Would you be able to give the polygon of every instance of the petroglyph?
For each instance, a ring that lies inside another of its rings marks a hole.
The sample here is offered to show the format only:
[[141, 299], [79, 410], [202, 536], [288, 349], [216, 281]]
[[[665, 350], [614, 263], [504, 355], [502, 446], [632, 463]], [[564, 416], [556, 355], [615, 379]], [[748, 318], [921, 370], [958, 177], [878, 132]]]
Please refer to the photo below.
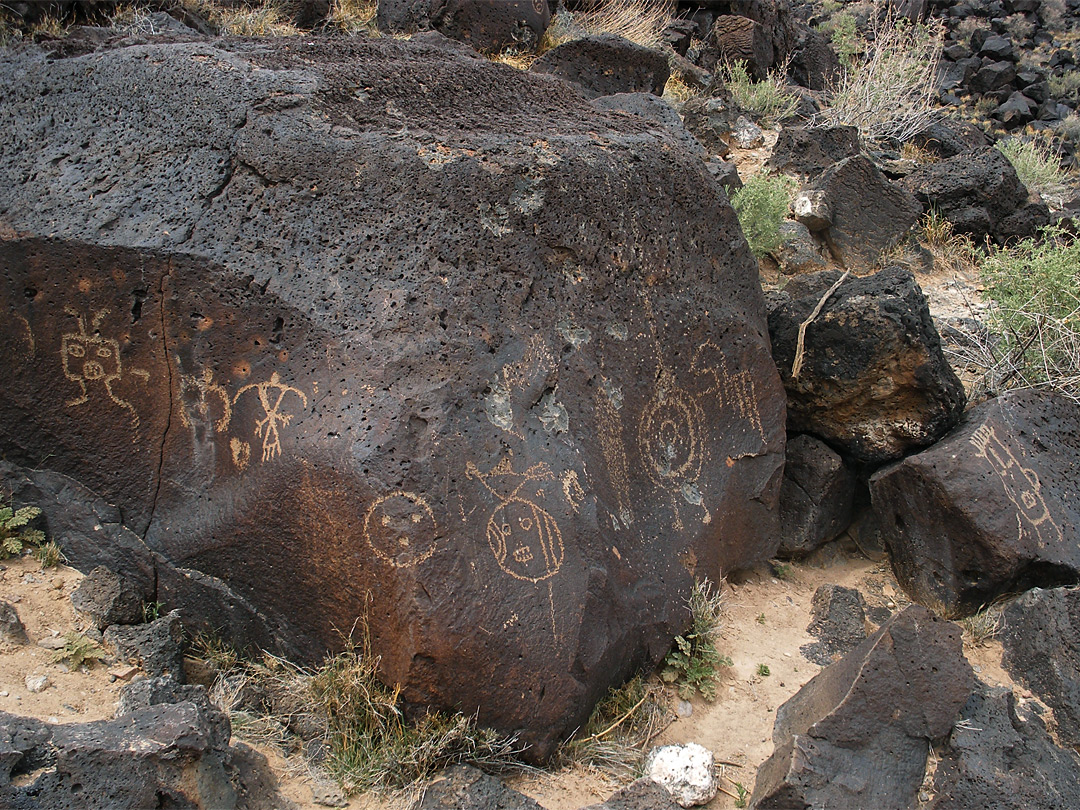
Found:
[[598, 436], [609, 478], [615, 496], [618, 515], [612, 516], [613, 524], [620, 520], [623, 527], [628, 528], [634, 523], [634, 517], [630, 506], [629, 489], [629, 469], [626, 448], [622, 437], [623, 427], [619, 411], [622, 406], [622, 396], [620, 391], [617, 399], [605, 388], [611, 384], [605, 379], [603, 384], [598, 387], [595, 397], [595, 412], [598, 430]]
[[[179, 383], [180, 409], [181, 420], [186, 427], [192, 427], [196, 420], [202, 423], [210, 422], [216, 434], [228, 431], [232, 414], [232, 400], [223, 386], [214, 382], [213, 371], [209, 368], [205, 368], [201, 376], [181, 374]], [[220, 416], [212, 420], [214, 400], [220, 404]], [[176, 357], [177, 367], [180, 368], [180, 359]]]
[[230, 439], [230, 448], [234, 465], [242, 472], [247, 467], [250, 461], [250, 444], [234, 437]]
[[14, 313], [17, 318], [21, 321], [26, 332], [26, 341], [30, 356], [34, 356], [36, 353], [36, 345], [32, 329], [27, 318], [19, 313]]
[[702, 393], [714, 395], [718, 400], [718, 406], [744, 422], [747, 429], [746, 434], [755, 446], [752, 451], [733, 452], [730, 457], [735, 458], [761, 453], [768, 444], [761, 420], [753, 376], [747, 369], [732, 373], [725, 354], [714, 344], [706, 341], [696, 350], [691, 367], [692, 374], [711, 379], [712, 383]]
[[1035, 471], [1022, 465], [1013, 451], [997, 434], [991, 425], [983, 425], [974, 432], [969, 441], [978, 451], [977, 455], [987, 460], [999, 477], [1008, 498], [1018, 508], [1018, 516], [1034, 530], [1039, 547], [1043, 548], [1052, 542], [1061, 542], [1064, 538], [1062, 530], [1052, 518], [1048, 507], [1041, 493], [1041, 484]]
[[439, 534], [433, 511], [423, 497], [413, 492], [399, 491], [380, 497], [374, 501], [366, 514], [364, 522], [364, 533], [368, 543], [379, 558], [396, 568], [412, 567], [426, 560], [436, 551]]
[[504, 572], [517, 579], [537, 583], [552, 577], [560, 570], [564, 556], [563, 540], [560, 528], [552, 515], [520, 492], [531, 481], [555, 480], [555, 476], [547, 464], [541, 463], [532, 466], [525, 473], [515, 473], [509, 460], [505, 459], [487, 473], [481, 473], [472, 461], [466, 464], [466, 477], [479, 482], [499, 502], [488, 518], [486, 529], [487, 540], [498, 565]]
[[580, 506], [586, 495], [581, 485], [576, 471], [572, 470], [567, 470], [562, 477], [563, 492], [568, 504], [576, 514], [579, 510]]
[[[60, 356], [65, 377], [79, 385], [80, 395], [65, 402], [66, 407], [76, 407], [89, 401], [89, 384], [101, 383], [110, 401], [128, 412], [134, 429], [137, 433], [140, 422], [138, 413], [132, 404], [117, 395], [113, 387], [124, 375], [119, 343], [116, 339], [104, 337], [100, 331], [101, 324], [111, 309], [105, 307], [94, 314], [88, 331], [85, 317], [72, 307], [65, 307], [65, 313], [75, 318], [78, 326], [78, 331], [61, 335]], [[139, 369], [133, 369], [127, 372], [148, 381], [149, 373]]]
[[308, 396], [298, 389], [281, 382], [279, 373], [274, 371], [269, 381], [250, 384], [241, 388], [233, 399], [233, 406], [248, 391], [255, 390], [258, 394], [259, 400], [265, 414], [264, 418], [256, 420], [256, 436], [263, 438], [262, 459], [265, 463], [281, 455], [281, 448], [279, 428], [292, 422], [293, 414], [282, 410], [284, 401], [288, 394], [293, 394], [301, 400], [303, 408], [307, 408]]

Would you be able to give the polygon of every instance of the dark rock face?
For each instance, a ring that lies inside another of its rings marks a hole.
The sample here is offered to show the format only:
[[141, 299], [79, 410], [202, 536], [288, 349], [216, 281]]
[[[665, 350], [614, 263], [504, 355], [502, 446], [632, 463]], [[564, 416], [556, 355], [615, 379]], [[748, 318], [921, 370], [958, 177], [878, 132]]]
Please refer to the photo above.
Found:
[[741, 16], [723, 15], [716, 18], [709, 34], [709, 39], [717, 51], [719, 63], [732, 64], [737, 61], [744, 61], [751, 75], [760, 79], [764, 77], [775, 62], [776, 56], [771, 37], [765, 28], [753, 20]]
[[769, 322], [774, 354], [788, 393], [788, 430], [815, 434], [843, 454], [862, 462], [879, 464], [933, 443], [960, 421], [965, 403], [963, 388], [941, 353], [940, 341], [923, 296], [910, 272], [894, 266], [867, 278], [849, 278], [840, 285], [805, 332], [804, 362], [797, 377], [792, 377], [800, 324], [806, 320], [823, 296], [841, 275], [834, 270], [793, 278], [780, 294], [771, 295]]
[[779, 134], [774, 150], [767, 163], [768, 168], [788, 174], [800, 175], [808, 179], [816, 177], [837, 162], [860, 153], [861, 145], [857, 129], [848, 125], [828, 128], [784, 127]]
[[116, 624], [134, 624], [143, 621], [143, 601], [137, 588], [132, 582], [103, 566], [98, 566], [92, 570], [71, 594], [71, 601], [76, 610], [89, 616], [100, 631], [111, 625]]
[[0, 600], [0, 643], [17, 644], [27, 644], [29, 640], [15, 606], [7, 602]]
[[708, 154], [722, 158], [728, 155], [731, 150], [728, 140], [733, 127], [739, 116], [738, 108], [725, 99], [716, 97], [696, 97], [688, 100], [683, 106], [681, 113], [685, 126], [705, 148]]
[[821, 174], [812, 184], [812, 188], [823, 192], [831, 210], [831, 224], [823, 234], [834, 257], [846, 267], [854, 269], [871, 267], [877, 263], [882, 253], [903, 238], [918, 219], [921, 207], [911, 195], [887, 179], [868, 157], [856, 155], [838, 162]]
[[[984, 147], [959, 154], [946, 160], [919, 168], [901, 181], [901, 185], [915, 195], [925, 211], [933, 207], [952, 223], [957, 233], [969, 234], [978, 241], [989, 236], [1001, 244], [1009, 239], [1033, 235], [1035, 228], [1049, 222], [1049, 212], [1041, 202], [1029, 203], [1028, 193], [1007, 158], [996, 148]], [[1032, 209], [1027, 215], [1018, 217], [1016, 213], [1025, 211], [1030, 205]]]
[[921, 148], [932, 152], [940, 157], [950, 158], [965, 152], [987, 146], [987, 139], [985, 133], [972, 123], [948, 119], [930, 125], [921, 133], [913, 138], [912, 142]]
[[679, 806], [669, 791], [658, 783], [646, 777], [642, 777], [622, 788], [602, 803], [588, 806], [582, 810], [678, 810]]
[[859, 590], [837, 585], [828, 584], [821, 586], [815, 591], [812, 602], [812, 621], [806, 631], [819, 640], [801, 647], [801, 651], [807, 659], [821, 666], [828, 666], [857, 647], [867, 637], [866, 624], [866, 604]]
[[216, 747], [227, 747], [231, 736], [231, 725], [228, 715], [211, 703], [206, 688], [200, 685], [179, 683], [171, 677], [156, 677], [142, 678], [126, 685], [121, 689], [116, 714], [117, 718], [157, 706], [189, 702], [197, 706], [207, 719], [211, 744]]
[[[664, 100], [650, 92], [634, 92], [598, 97], [591, 102], [598, 109], [610, 112], [621, 112], [637, 116], [661, 126], [673, 135], [691, 152], [705, 158], [706, 154], [702, 146], [686, 128], [679, 113]], [[723, 180], [717, 180], [724, 186]]]
[[480, 722], [522, 734], [537, 758], [586, 718], [593, 702], [638, 664], [659, 660], [683, 625], [692, 572], [713, 577], [767, 558], [775, 552], [786, 404], [770, 353], [758, 273], [732, 212], [700, 159], [652, 123], [595, 110], [565, 83], [463, 56], [453, 48], [386, 40], [204, 42], [140, 46], [50, 62], [33, 49], [15, 52], [0, 68], [9, 93], [0, 120], [0, 304], [5, 312], [0, 361], [14, 379], [0, 402], [0, 447], [9, 460], [70, 475], [118, 509], [123, 524], [158, 555], [156, 597], [195, 627], [203, 620], [246, 641], [269, 638], [293, 654], [316, 660], [365, 614], [388, 681], [400, 684], [408, 702], [480, 712]]
[[1079, 515], [1074, 493], [1080, 454], [1080, 407], [1060, 394], [1016, 390], [973, 408], [959, 427], [933, 447], [876, 473], [870, 480], [871, 495], [899, 583], [912, 598], [939, 611], [961, 615], [974, 612], [1001, 594], [1036, 586], [1049, 587], [1080, 580]]
[[573, 83], [580, 88], [588, 99], [615, 94], [645, 92], [661, 96], [670, 74], [667, 58], [661, 53], [617, 36], [604, 34], [584, 37], [561, 44], [544, 53], [530, 68], [532, 72], [553, 75]]
[[462, 808], [491, 808], [495, 810], [544, 810], [536, 801], [506, 786], [497, 779], [469, 766], [457, 765], [448, 768], [438, 774], [426, 788], [420, 810], [458, 810]]
[[778, 555], [784, 557], [803, 555], [836, 538], [852, 522], [856, 477], [840, 456], [820, 440], [803, 433], [787, 443], [786, 461], [780, 501], [781, 517], [781, 540]]
[[183, 632], [178, 611], [173, 611], [150, 623], [139, 625], [115, 625], [107, 629], [104, 634], [105, 642], [116, 649], [120, 657], [137, 664], [151, 677], [167, 676], [182, 684], [185, 677], [183, 665]]
[[781, 223], [779, 230], [783, 244], [769, 254], [777, 263], [781, 272], [786, 275], [795, 275], [823, 270], [828, 266], [823, 254], [823, 249], [814, 238], [807, 226], [800, 222], [787, 219]]
[[1036, 589], [1029, 591], [1007, 607], [1000, 635], [1004, 649], [1003, 664], [1012, 676], [1023, 683], [1053, 709], [1059, 740], [1075, 749], [1080, 745], [1080, 591], [1073, 588], [1058, 588], [1050, 590]]
[[[0, 749], [5, 751], [0, 769], [0, 799], [5, 806], [39, 810], [112, 810], [119, 807], [250, 808], [287, 808], [295, 806], [279, 795], [241, 802], [229, 749], [216, 746], [211, 717], [194, 703], [185, 702], [142, 709], [114, 720], [82, 724], [50, 725], [0, 712]], [[32, 782], [12, 784], [12, 777], [35, 773]]]
[[963, 654], [959, 628], [914, 604], [892, 618], [841, 661], [822, 671], [778, 710], [773, 735], [776, 751], [759, 769], [751, 805], [758, 808], [859, 807], [902, 810], [912, 806], [923, 778], [930, 741], [948, 734], [970, 694], [974, 675]]
[[935, 773], [934, 799], [926, 806], [935, 810], [1051, 810], [1080, 806], [1080, 761], [1075, 752], [1058, 746], [1047, 729], [1047, 724], [1030, 703], [1021, 703], [1010, 689], [1002, 687], [991, 688], [979, 682], [960, 715], [965, 723], [954, 728]]
[[378, 28], [385, 33], [412, 33], [429, 27], [453, 39], [467, 43], [479, 51], [492, 52], [515, 46], [527, 49], [534, 48], [543, 36], [551, 19], [548, 0], [379, 0], [376, 21]]

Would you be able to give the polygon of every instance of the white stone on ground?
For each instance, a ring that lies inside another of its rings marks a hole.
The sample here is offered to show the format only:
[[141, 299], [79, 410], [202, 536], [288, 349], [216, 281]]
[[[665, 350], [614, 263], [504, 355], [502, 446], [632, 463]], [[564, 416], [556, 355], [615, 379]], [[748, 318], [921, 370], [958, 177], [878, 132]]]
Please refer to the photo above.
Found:
[[717, 794], [717, 783], [713, 772], [714, 760], [712, 752], [695, 742], [682, 745], [670, 745], [654, 748], [646, 758], [645, 775], [666, 788], [681, 807], [691, 807], [708, 803]]

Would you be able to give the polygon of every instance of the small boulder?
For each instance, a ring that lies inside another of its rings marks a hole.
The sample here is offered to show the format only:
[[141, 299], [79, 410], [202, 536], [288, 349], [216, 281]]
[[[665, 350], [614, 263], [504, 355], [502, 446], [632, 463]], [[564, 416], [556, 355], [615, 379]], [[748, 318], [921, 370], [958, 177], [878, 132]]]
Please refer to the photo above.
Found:
[[1049, 587], [1080, 579], [1080, 507], [1075, 500], [1076, 472], [1080, 467], [1080, 407], [1063, 395], [1029, 390], [1009, 392], [972, 409], [958, 428], [929, 449], [879, 471], [870, 480], [871, 498], [889, 549], [893, 570], [901, 586], [915, 600], [948, 615], [969, 615], [1003, 594], [1036, 586]]
[[180, 683], [185, 681], [183, 662], [183, 633], [179, 611], [174, 611], [148, 624], [125, 626], [113, 625], [104, 632], [104, 641], [117, 650], [119, 657], [137, 664], [151, 677], [168, 676]]
[[425, 790], [420, 810], [459, 810], [463, 808], [497, 808], [501, 810], [544, 810], [536, 801], [506, 786], [500, 781], [471, 766], [455, 765], [443, 770], [429, 782]]
[[813, 232], [821, 232], [827, 229], [832, 225], [833, 217], [831, 205], [826, 192], [818, 189], [804, 189], [798, 192], [792, 203], [792, 210], [797, 221]]
[[739, 116], [736, 121], [731, 134], [737, 146], [741, 149], [752, 149], [762, 146], [764, 142], [764, 134], [760, 128], [745, 116]]
[[860, 154], [861, 146], [857, 128], [850, 126], [830, 127], [784, 127], [779, 134], [773, 152], [766, 165], [770, 169], [790, 175], [798, 175], [808, 180], [815, 178], [838, 161]]
[[154, 706], [167, 705], [189, 702], [195, 704], [207, 719], [211, 742], [216, 746], [227, 747], [231, 736], [231, 723], [228, 715], [211, 702], [206, 688], [200, 685], [179, 683], [170, 677], [151, 677], [141, 679], [128, 684], [121, 689], [115, 715], [118, 718], [136, 713]]
[[772, 39], [768, 30], [757, 22], [747, 17], [731, 15], [722, 15], [717, 17], [709, 33], [710, 44], [717, 50], [719, 64], [733, 64], [738, 61], [745, 62], [749, 74], [762, 80], [775, 62], [776, 56]]
[[912, 139], [912, 143], [921, 149], [928, 151], [941, 158], [950, 158], [962, 153], [988, 145], [987, 137], [981, 129], [972, 123], [951, 119], [945, 119], [929, 126]]
[[1023, 683], [1054, 711], [1059, 740], [1075, 749], [1080, 747], [1080, 590], [1074, 588], [1032, 589], [1009, 605], [1003, 613], [1003, 626], [999, 634], [1004, 648], [1003, 665], [1013, 678]]
[[729, 195], [743, 187], [743, 183], [738, 173], [736, 165], [732, 162], [725, 161], [717, 158], [708, 160], [706, 166], [709, 172], [717, 182], [721, 186], [726, 190]]
[[933, 782], [934, 799], [926, 806], [929, 810], [1052, 810], [1080, 807], [1080, 759], [1077, 754], [1056, 744], [1036, 704], [1018, 699], [1010, 688], [991, 686], [978, 682], [949, 738], [947, 746], [936, 749], [940, 756]]
[[833, 584], [821, 585], [815, 592], [812, 601], [812, 623], [806, 628], [809, 634], [816, 637], [818, 641], [802, 646], [801, 651], [808, 660], [821, 666], [828, 666], [857, 647], [866, 639], [867, 606], [860, 592], [856, 589]]
[[714, 798], [717, 792], [717, 784], [713, 771], [714, 758], [712, 752], [695, 742], [682, 745], [669, 745], [655, 748], [647, 755], [644, 772], [647, 777], [665, 788], [680, 806], [685, 808], [706, 804]]
[[1037, 227], [1049, 221], [1049, 211], [1040, 203], [1023, 219], [1010, 221], [1008, 217], [1029, 205], [1029, 195], [1008, 159], [996, 148], [984, 147], [966, 152], [937, 163], [925, 165], [905, 177], [900, 184], [914, 195], [924, 210], [935, 209], [951, 223], [957, 233], [968, 234], [978, 242], [988, 235], [1001, 244], [1010, 238], [1032, 236]]
[[840, 456], [823, 442], [807, 434], [801, 434], [788, 441], [786, 452], [786, 461], [780, 499], [781, 525], [781, 543], [777, 553], [780, 558], [801, 556], [836, 538], [852, 522], [856, 477]]
[[821, 249], [808, 228], [801, 221], [784, 220], [779, 229], [782, 244], [769, 254], [777, 263], [781, 272], [786, 275], [795, 275], [823, 270], [828, 266]]
[[769, 299], [769, 327], [773, 350], [788, 396], [788, 431], [812, 433], [847, 457], [877, 465], [934, 443], [960, 421], [965, 403], [964, 389], [942, 354], [939, 337], [923, 295], [910, 271], [893, 266], [870, 277], [846, 279], [830, 296], [814, 321], [806, 328], [801, 368], [793, 375], [800, 327], [841, 274], [832, 270], [796, 277]]
[[662, 95], [670, 73], [667, 59], [662, 53], [614, 35], [604, 34], [584, 37], [566, 42], [544, 53], [531, 67], [532, 72], [554, 75], [577, 85], [588, 98], [624, 93], [648, 92], [658, 96]]
[[729, 136], [739, 116], [739, 111], [730, 102], [718, 97], [692, 98], [683, 105], [681, 112], [685, 126], [704, 147], [709, 154], [722, 158], [726, 157], [730, 152]]
[[956, 625], [938, 618], [922, 607], [914, 604], [893, 617], [842, 660], [822, 671], [778, 709], [773, 734], [774, 754], [759, 768], [750, 806], [765, 810], [797, 807], [908, 808], [914, 803], [924, 776], [930, 741], [942, 738], [950, 731], [971, 691], [973, 672], [963, 655], [960, 630]]
[[85, 578], [71, 594], [71, 601], [76, 610], [88, 616], [100, 631], [111, 625], [125, 625], [136, 624], [143, 621], [143, 601], [137, 587], [127, 579], [103, 566], [98, 566]]
[[588, 806], [582, 810], [676, 810], [679, 806], [670, 792], [658, 783], [647, 777], [642, 777], [619, 790], [602, 803]]
[[29, 640], [24, 627], [19, 617], [15, 606], [5, 601], [0, 600], [0, 642], [14, 644], [28, 644]]
[[35, 694], [42, 692], [52, 684], [46, 675], [42, 674], [32, 674], [25, 677], [25, 686], [28, 691]]
[[834, 257], [845, 266], [851, 268], [867, 268], [877, 264], [882, 253], [904, 237], [917, 220], [921, 211], [918, 202], [906, 191], [888, 180], [868, 157], [856, 154], [833, 165], [814, 181], [813, 188], [824, 191], [832, 214], [831, 224], [825, 232], [825, 238]]

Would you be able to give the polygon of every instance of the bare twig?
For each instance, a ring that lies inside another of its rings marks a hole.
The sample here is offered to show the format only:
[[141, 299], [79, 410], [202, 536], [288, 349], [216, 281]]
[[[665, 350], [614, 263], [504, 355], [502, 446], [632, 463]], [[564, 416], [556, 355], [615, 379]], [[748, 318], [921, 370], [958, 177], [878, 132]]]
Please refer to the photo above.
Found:
[[851, 271], [845, 271], [841, 277], [837, 280], [821, 298], [807, 319], [800, 324], [797, 341], [796, 351], [791, 374], [793, 379], [797, 379], [801, 371], [803, 364], [805, 349], [805, 335], [808, 327], [820, 314], [825, 304], [830, 297], [849, 276]]

